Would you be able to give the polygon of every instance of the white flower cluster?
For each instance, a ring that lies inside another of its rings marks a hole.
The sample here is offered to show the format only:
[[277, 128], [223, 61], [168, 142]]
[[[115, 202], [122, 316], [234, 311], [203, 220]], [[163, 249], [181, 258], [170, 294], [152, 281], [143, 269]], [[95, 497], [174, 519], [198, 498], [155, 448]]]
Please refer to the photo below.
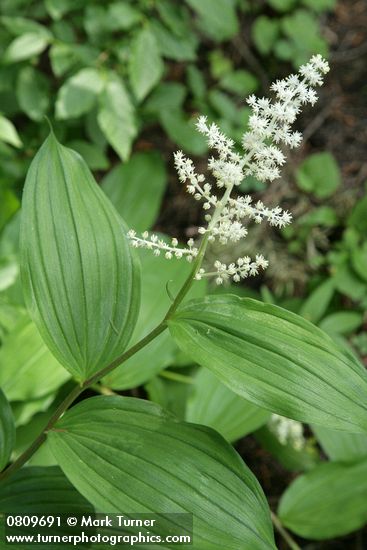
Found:
[[316, 55], [305, 65], [300, 68], [299, 75], [291, 75], [272, 84], [271, 88], [276, 97], [276, 101], [271, 101], [267, 98], [257, 98], [253, 95], [249, 97], [247, 101], [253, 112], [249, 120], [249, 131], [244, 134], [242, 141], [243, 148], [247, 153], [247, 159], [246, 168], [244, 172], [246, 176], [253, 175], [261, 181], [272, 181], [280, 176], [280, 168], [285, 162], [285, 157], [277, 145], [281, 143], [292, 148], [299, 146], [303, 136], [298, 132], [290, 130], [301, 110], [302, 105], [309, 104], [314, 105], [317, 100], [317, 94], [312, 86], [323, 84], [322, 76], [329, 71], [329, 65], [320, 55]]
[[[197, 201], [202, 201], [207, 226], [198, 228], [199, 234], [205, 235], [208, 241], [218, 240], [221, 244], [238, 241], [248, 234], [246, 219], [259, 223], [266, 219], [270, 225], [280, 228], [285, 226], [291, 222], [292, 216], [288, 211], [284, 211], [278, 206], [269, 209], [260, 200], [254, 205], [250, 196], [231, 197], [232, 192], [247, 176], [254, 176], [262, 181], [272, 181], [280, 176], [280, 168], [285, 162], [285, 157], [279, 146], [297, 147], [303, 138], [300, 133], [292, 130], [291, 127], [304, 104], [314, 104], [318, 98], [313, 86], [322, 84], [324, 75], [330, 70], [328, 64], [320, 55], [316, 55], [305, 65], [301, 66], [298, 75], [292, 75], [273, 84], [271, 88], [275, 95], [275, 99], [249, 97], [247, 101], [252, 109], [252, 114], [249, 119], [249, 130], [243, 134], [242, 144], [244, 152], [240, 153], [236, 152], [234, 142], [223, 134], [215, 123], [209, 124], [205, 116], [198, 117], [197, 130], [206, 137], [210, 149], [216, 151], [216, 157], [209, 158], [208, 167], [215, 180], [216, 187], [224, 190], [220, 199], [213, 191], [213, 184], [207, 182], [204, 174], [198, 174], [191, 159], [187, 158], [180, 150], [174, 154], [174, 162], [180, 181], [186, 185], [188, 191]], [[238, 281], [250, 275], [256, 275], [260, 269], [265, 269], [269, 263], [260, 255], [253, 261], [247, 257], [238, 259], [236, 263], [227, 265], [217, 261], [213, 272], [206, 274], [202, 268], [196, 273], [196, 278], [214, 275], [218, 285], [230, 278], [234, 281]], [[187, 248], [177, 248], [178, 241], [174, 238], [170, 246], [155, 235], [149, 236], [146, 232], [139, 238], [133, 231], [128, 234], [134, 246], [150, 248], [158, 256], [162, 251], [167, 259], [186, 257], [190, 262], [199, 252], [189, 240]]]
[[215, 276], [216, 284], [220, 285], [231, 278], [235, 283], [250, 276], [258, 275], [260, 269], [266, 269], [268, 262], [262, 255], [256, 255], [255, 261], [252, 261], [250, 257], [247, 256], [237, 259], [236, 263], [232, 263], [228, 265], [217, 260], [214, 264], [216, 271], [209, 273], [205, 273], [205, 270], [201, 268], [195, 276], [196, 280], [201, 280], [203, 276]]
[[277, 438], [282, 445], [291, 445], [294, 449], [299, 450], [304, 449], [306, 442], [303, 432], [303, 425], [299, 422], [276, 414], [272, 414], [268, 424], [270, 430]]
[[162, 252], [163, 252], [166, 259], [171, 259], [173, 258], [180, 259], [184, 257], [190, 262], [197, 256], [198, 250], [194, 245], [194, 240], [190, 238], [187, 242], [187, 248], [177, 248], [178, 242], [177, 238], [172, 238], [171, 245], [167, 244], [163, 239], [159, 239], [157, 235], [146, 232], [143, 232], [141, 237], [137, 237], [135, 230], [129, 230], [128, 236], [132, 242], [132, 246], [136, 248], [146, 248], [152, 250], [155, 256], [160, 256]]

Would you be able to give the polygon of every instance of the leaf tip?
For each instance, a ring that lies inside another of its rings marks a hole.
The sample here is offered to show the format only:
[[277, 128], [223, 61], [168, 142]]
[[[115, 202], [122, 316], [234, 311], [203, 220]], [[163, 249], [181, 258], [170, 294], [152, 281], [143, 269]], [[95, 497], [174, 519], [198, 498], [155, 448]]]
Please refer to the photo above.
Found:
[[52, 124], [48, 116], [46, 115], [44, 115], [44, 118], [48, 125], [50, 130], [50, 133], [54, 138], [55, 136]]

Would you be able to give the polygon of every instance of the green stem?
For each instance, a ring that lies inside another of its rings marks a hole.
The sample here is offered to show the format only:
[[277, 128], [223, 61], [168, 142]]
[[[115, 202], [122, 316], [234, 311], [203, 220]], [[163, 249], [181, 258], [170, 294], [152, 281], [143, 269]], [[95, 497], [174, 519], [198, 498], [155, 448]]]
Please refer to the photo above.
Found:
[[107, 374], [140, 350], [153, 340], [157, 336], [167, 328], [164, 320], [145, 337], [106, 367], [102, 369], [86, 380], [80, 385], [74, 387], [64, 400], [57, 408], [50, 418], [47, 424], [40, 434], [26, 450], [7, 469], [0, 473], [0, 481], [7, 479], [12, 474], [24, 465], [43, 443], [46, 439], [47, 432], [51, 430], [57, 421], [67, 409], [84, 390], [92, 386]]
[[67, 409], [84, 390], [94, 385], [105, 376], [143, 348], [167, 328], [167, 320], [176, 310], [192, 286], [196, 274], [200, 268], [206, 249], [208, 238], [206, 234], [200, 246], [198, 254], [194, 262], [193, 268], [178, 293], [164, 320], [147, 335], [124, 353], [107, 366], [97, 372], [81, 384], [75, 387], [58, 407], [52, 415], [47, 424], [40, 434], [26, 450], [7, 469], [0, 473], [0, 481], [4, 480], [23, 466], [46, 440], [47, 432], [51, 430], [57, 421], [64, 413]]
[[300, 546], [296, 543], [289, 533], [286, 531], [277, 515], [273, 512], [271, 510], [271, 518], [273, 523], [275, 527], [279, 533], [287, 543], [289, 547], [292, 550], [301, 550]]
[[54, 425], [61, 415], [82, 392], [84, 388], [79, 385], [74, 387], [53, 413], [44, 429], [28, 448], [11, 465], [0, 474], [0, 480], [4, 480], [23, 466], [39, 448], [46, 439], [47, 433]]
[[214, 213], [211, 221], [201, 243], [191, 271], [188, 277], [183, 284], [162, 322], [141, 340], [107, 366], [97, 372], [81, 384], [75, 387], [58, 407], [50, 418], [48, 423], [44, 429], [40, 434], [18, 459], [0, 474], [0, 481], [5, 479], [15, 472], [29, 460], [46, 439], [47, 432], [52, 429], [57, 421], [64, 413], [67, 409], [84, 390], [94, 385], [100, 380], [132, 356], [143, 348], [167, 328], [167, 322], [175, 312], [189, 291], [201, 266], [206, 250], [211, 229], [212, 229], [217, 222], [221, 213], [226, 205], [233, 187], [233, 185], [227, 188]]
[[176, 296], [175, 300], [169, 309], [165, 317], [164, 322], [168, 320], [175, 312], [184, 298], [186, 296], [195, 280], [195, 277], [201, 266], [206, 250], [208, 242], [209, 234], [210, 233], [206, 233], [202, 241], [197, 255], [194, 261], [192, 270]]

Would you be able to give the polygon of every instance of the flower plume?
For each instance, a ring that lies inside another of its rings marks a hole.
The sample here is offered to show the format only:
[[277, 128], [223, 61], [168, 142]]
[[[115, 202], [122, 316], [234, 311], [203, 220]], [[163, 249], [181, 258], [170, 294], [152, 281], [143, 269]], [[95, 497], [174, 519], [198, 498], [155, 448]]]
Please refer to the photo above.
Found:
[[[271, 182], [280, 177], [282, 167], [287, 159], [281, 147], [293, 148], [299, 146], [302, 140], [302, 135], [291, 127], [304, 105], [309, 104], [314, 105], [317, 100], [317, 94], [314, 88], [323, 84], [323, 75], [329, 71], [328, 63], [319, 55], [314, 55], [308, 63], [300, 67], [299, 73], [291, 75], [272, 84], [273, 98], [258, 98], [252, 95], [246, 100], [252, 111], [247, 129], [242, 138], [242, 152], [236, 149], [234, 141], [226, 136], [215, 123], [209, 123], [205, 116], [199, 116], [196, 126], [198, 131], [205, 136], [209, 147], [215, 154], [208, 160], [208, 170], [215, 183], [210, 183], [204, 174], [199, 174], [196, 170], [193, 161], [185, 156], [181, 150], [174, 153], [174, 163], [180, 180], [195, 200], [202, 201], [206, 225], [198, 228], [199, 235], [205, 235], [208, 242], [217, 241], [224, 245], [230, 242], [236, 242], [246, 237], [250, 220], [258, 224], [265, 220], [272, 226], [281, 228], [289, 224], [292, 219], [291, 214], [277, 206], [270, 208], [259, 201], [254, 204], [250, 196], [231, 196], [234, 189], [239, 186], [246, 177], [253, 176], [259, 180]], [[237, 282], [266, 268], [268, 263], [261, 254], [257, 254], [254, 261], [248, 257], [240, 258], [228, 265], [215, 260], [213, 272], [206, 272], [199, 265], [195, 275], [196, 280], [213, 275], [218, 285], [227, 280]], [[140, 237], [130, 230], [129, 235], [133, 246], [151, 249], [155, 255], [164, 254], [167, 259], [182, 258], [192, 261], [198, 254], [198, 249], [191, 238], [185, 248], [179, 247], [177, 239], [173, 239], [170, 245], [155, 235], [150, 235], [146, 232]]]

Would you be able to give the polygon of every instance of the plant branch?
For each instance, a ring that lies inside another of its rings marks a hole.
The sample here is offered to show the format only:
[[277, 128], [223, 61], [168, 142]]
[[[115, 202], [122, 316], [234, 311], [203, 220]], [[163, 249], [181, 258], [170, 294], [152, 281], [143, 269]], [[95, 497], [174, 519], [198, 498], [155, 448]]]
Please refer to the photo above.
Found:
[[0, 481], [5, 480], [23, 466], [28, 461], [44, 442], [47, 436], [47, 432], [51, 430], [59, 419], [82, 392], [94, 385], [100, 380], [147, 345], [167, 328], [167, 320], [176, 310], [190, 289], [197, 273], [200, 268], [206, 249], [208, 238], [208, 234], [206, 234], [203, 239], [193, 266], [188, 277], [183, 284], [162, 322], [143, 338], [120, 356], [79, 385], [75, 386], [60, 405], [57, 408], [40, 434], [26, 450], [10, 466], [0, 473]]
[[273, 512], [271, 510], [271, 517], [273, 524], [274, 525], [276, 529], [286, 542], [291, 550], [301, 550], [300, 546], [296, 543], [289, 533], [286, 531], [277, 515]]
[[164, 320], [159, 325], [141, 340], [107, 366], [99, 371], [79, 385], [74, 387], [64, 400], [57, 408], [40, 434], [26, 450], [7, 469], [0, 473], [0, 481], [7, 479], [13, 473], [23, 466], [38, 449], [46, 439], [47, 434], [54, 426], [57, 421], [81, 393], [86, 389], [92, 386], [114, 369], [120, 365], [148, 344], [157, 336], [167, 328]]
[[2, 481], [6, 479], [24, 465], [38, 449], [46, 439], [47, 433], [70, 405], [82, 392], [84, 388], [77, 384], [70, 392], [53, 413], [45, 427], [40, 434], [26, 450], [6, 469], [0, 473], [0, 480]]

